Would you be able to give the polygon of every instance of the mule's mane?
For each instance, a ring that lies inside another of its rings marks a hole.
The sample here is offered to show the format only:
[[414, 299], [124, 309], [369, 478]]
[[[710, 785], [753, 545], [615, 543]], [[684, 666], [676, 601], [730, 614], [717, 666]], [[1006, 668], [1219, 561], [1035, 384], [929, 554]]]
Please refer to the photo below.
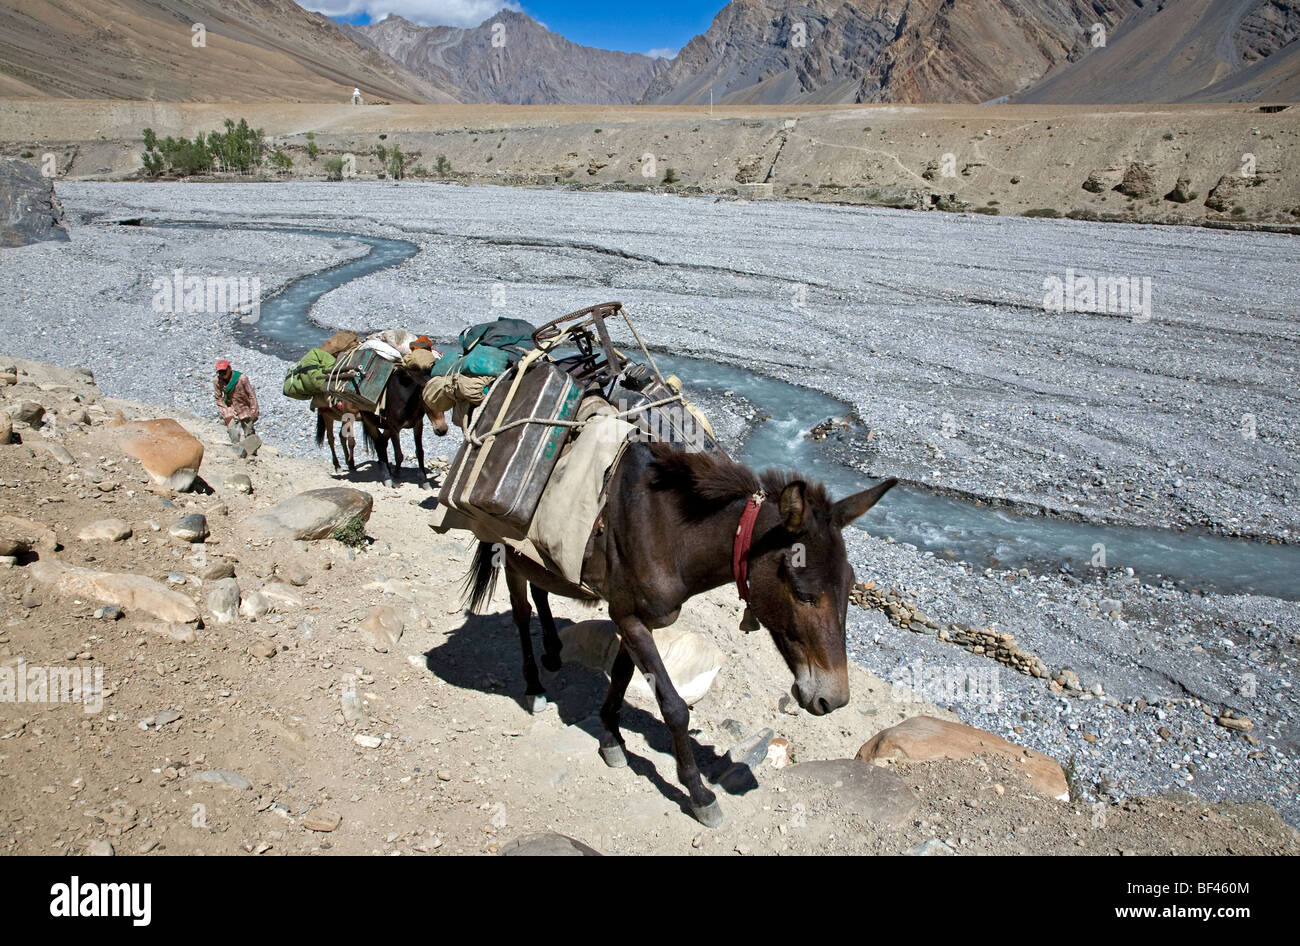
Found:
[[738, 499], [747, 497], [762, 489], [771, 498], [776, 498], [787, 485], [798, 480], [806, 483], [805, 499], [814, 505], [830, 509], [831, 503], [821, 482], [808, 482], [796, 473], [768, 470], [759, 475], [742, 464], [721, 455], [701, 452], [688, 452], [675, 445], [664, 443], [651, 443], [650, 447], [657, 472], [652, 482], [656, 488], [677, 490], [688, 508], [707, 514]]

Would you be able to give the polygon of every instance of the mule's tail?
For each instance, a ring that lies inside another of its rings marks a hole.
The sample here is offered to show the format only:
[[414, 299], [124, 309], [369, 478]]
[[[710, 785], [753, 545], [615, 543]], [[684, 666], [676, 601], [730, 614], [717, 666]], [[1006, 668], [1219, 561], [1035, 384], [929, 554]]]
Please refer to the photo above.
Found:
[[501, 547], [496, 544], [480, 541], [462, 587], [462, 599], [468, 613], [481, 613], [483, 608], [490, 600], [493, 594], [499, 574], [496, 558], [496, 550]]
[[368, 416], [364, 415], [359, 419], [363, 429], [365, 442], [370, 454], [376, 457], [380, 456], [381, 443], [385, 445], [386, 450], [387, 436], [381, 428], [380, 420], [376, 417], [368, 422]]
[[330, 422], [325, 417], [323, 412], [319, 410], [316, 413], [316, 419], [315, 442], [318, 447], [322, 447], [324, 445]]

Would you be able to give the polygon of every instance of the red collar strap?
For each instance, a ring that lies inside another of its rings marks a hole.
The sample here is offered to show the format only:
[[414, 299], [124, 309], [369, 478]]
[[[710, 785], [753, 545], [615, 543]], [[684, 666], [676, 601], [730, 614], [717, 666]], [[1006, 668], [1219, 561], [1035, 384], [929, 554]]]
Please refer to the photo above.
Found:
[[754, 528], [760, 509], [766, 498], [765, 493], [761, 490], [749, 497], [745, 508], [741, 516], [733, 544], [733, 574], [741, 600], [748, 602], [749, 598], [748, 575], [748, 558], [752, 543]]

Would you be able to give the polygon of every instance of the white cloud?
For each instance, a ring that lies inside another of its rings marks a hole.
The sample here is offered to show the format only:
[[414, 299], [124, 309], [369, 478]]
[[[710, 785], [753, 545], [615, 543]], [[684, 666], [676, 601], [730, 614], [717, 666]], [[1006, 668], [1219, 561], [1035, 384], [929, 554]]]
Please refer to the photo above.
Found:
[[650, 50], [645, 54], [651, 58], [655, 58], [674, 59], [679, 50], [671, 48], [659, 48]]
[[515, 0], [296, 0], [302, 7], [332, 17], [350, 17], [363, 13], [368, 14], [372, 23], [380, 21], [389, 14], [396, 14], [420, 25], [445, 25], [467, 28], [476, 27], [502, 9], [520, 10], [522, 6]]

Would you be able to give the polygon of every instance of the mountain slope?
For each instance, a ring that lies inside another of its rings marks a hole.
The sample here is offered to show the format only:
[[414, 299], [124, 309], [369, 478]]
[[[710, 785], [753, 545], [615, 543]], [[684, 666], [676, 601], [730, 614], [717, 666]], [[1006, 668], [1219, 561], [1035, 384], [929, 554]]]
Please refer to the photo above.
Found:
[[368, 27], [346, 27], [347, 34], [368, 43], [410, 71], [435, 84], [453, 80], [464, 90], [465, 102], [512, 104], [632, 104], [639, 100], [650, 81], [667, 68], [666, 61], [642, 55], [579, 46], [540, 25], [525, 14], [505, 10], [472, 29], [418, 26], [396, 15]]
[[1300, 95], [1300, 0], [1180, 0], [1136, 14], [1123, 24], [1104, 49], [1090, 50], [1086, 57], [1056, 70], [1015, 100], [1020, 102], [1076, 104], [1134, 102], [1229, 101], [1268, 98], [1294, 102]]
[[651, 84], [642, 100], [647, 103], [705, 103], [711, 92], [716, 103], [978, 102], [1009, 94], [1037, 80], [1055, 64], [1082, 54], [1089, 41], [1088, 28], [1097, 21], [1111, 28], [1141, 4], [1140, 0], [859, 0], [733, 0], [720, 12], [707, 32], [689, 42], [665, 73]]
[[[291, 0], [3, 0], [0, 4], [0, 95], [54, 97], [143, 99], [165, 101], [347, 101], [355, 85], [369, 98], [406, 102], [455, 102], [457, 90], [437, 85], [407, 72], [374, 50], [357, 44], [328, 18], [304, 10]], [[192, 46], [193, 24], [205, 26], [206, 46]]]

